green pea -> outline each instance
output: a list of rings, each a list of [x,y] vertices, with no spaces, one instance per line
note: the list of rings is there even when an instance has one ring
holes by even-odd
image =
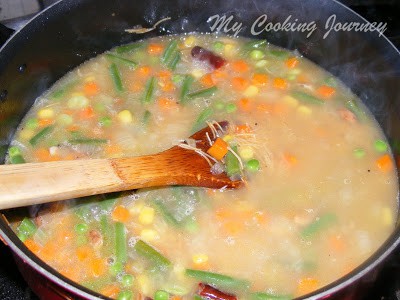
[[[15,146],[13,146],[9,148],[9,156],[12,156],[10,157],[14,156],[21,155],[21,152],[19,148]]]
[[[213,49],[218,52],[222,52],[224,49],[224,43],[220,42],[215,42],[213,45]]]
[[[154,300],[168,300],[169,298],[169,293],[165,291],[161,290],[157,290],[159,291],[156,291],[154,296]]]
[[[57,118],[57,122],[61,125],[67,126],[73,123],[73,119],[70,115],[64,114],[60,114]]]
[[[381,152],[382,153],[387,151],[388,149],[388,147],[386,143],[382,140],[376,140],[374,143],[374,147],[377,152]]]
[[[129,290],[125,290],[123,291],[122,291],[118,294],[117,299],[118,300],[132,300],[133,298],[133,292]]]
[[[75,227],[75,231],[78,233],[83,233],[87,232],[88,228],[88,225],[84,223],[79,223],[81,224],[77,224]]]
[[[225,103],[224,103],[221,101],[217,101],[215,104],[215,108],[218,110],[223,110],[225,107]]]
[[[26,122],[26,128],[31,129],[36,129],[39,125],[38,119],[34,118],[30,119],[29,118]]]
[[[134,278],[133,276],[129,274],[124,274],[126,275],[123,275],[122,279],[122,283],[123,287],[128,288],[132,286],[133,284]]]
[[[99,120],[99,124],[104,127],[108,127],[112,125],[112,119],[110,117],[106,116],[105,117],[101,117]]]
[[[363,158],[366,154],[365,150],[361,148],[356,148],[358,149],[354,149],[353,152],[354,156],[357,158]]]
[[[260,162],[256,159],[253,159],[249,160],[246,164],[247,169],[252,172],[256,172],[257,171],[260,169]]]
[[[172,77],[172,82],[176,84],[179,84],[184,80],[185,76],[183,75],[178,74],[174,74]]]
[[[250,57],[255,60],[260,60],[264,58],[265,56],[264,52],[260,50],[252,50],[250,53]]]
[[[229,103],[225,106],[227,107],[225,108],[227,113],[232,113],[236,111],[237,109],[237,105],[234,103]]]

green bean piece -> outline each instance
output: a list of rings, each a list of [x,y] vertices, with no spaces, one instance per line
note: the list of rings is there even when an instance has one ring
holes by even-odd
[[[354,99],[347,99],[349,100],[345,100],[345,107],[352,112],[356,116],[358,120],[362,120],[365,119],[365,113],[358,105]]]
[[[155,88],[156,81],[155,77],[151,77],[147,82],[145,88],[144,97],[143,95],[142,103],[150,103],[153,99],[154,92]]]
[[[139,255],[145,258],[150,262],[156,267],[161,270],[168,268],[171,264],[171,262],[165,257],[160,253],[152,247],[140,239],[135,245],[134,248],[138,255]]]
[[[112,63],[110,67],[110,74],[115,87],[116,91],[121,92],[125,91],[124,90],[124,88],[121,77],[120,72],[116,64],[114,63]]]
[[[192,85],[194,81],[194,77],[190,75],[185,75],[182,85],[180,93],[180,101],[181,103],[185,103],[187,99],[187,96]]]
[[[187,97],[191,99],[197,98],[200,97],[206,97],[211,96],[219,89],[215,86],[212,86],[212,87],[195,91],[191,93],[187,94]]]
[[[69,141],[67,142],[74,145],[79,144],[84,144],[93,145],[104,144],[108,142],[108,140],[107,139],[93,138],[76,138],[74,139],[67,140]]]
[[[293,297],[288,295],[277,295],[268,293],[258,292],[254,292],[256,293],[251,293],[250,298],[250,300],[288,300],[293,299]]]
[[[37,230],[37,228],[34,222],[30,219],[25,217],[21,222],[17,228],[17,229],[18,236],[23,242],[34,234]]]
[[[169,224],[173,226],[178,227],[180,226],[180,223],[178,221],[168,209],[161,200],[155,200],[154,199],[153,204],[155,207],[156,211],[160,213],[165,221]]]
[[[79,80],[74,80],[71,82],[67,83],[62,87],[55,91],[50,95],[51,98],[57,100],[64,96],[68,90],[69,91],[78,81]]]
[[[119,54],[130,52],[139,48],[143,46],[139,43],[132,43],[130,44],[122,45],[115,48],[114,49],[115,52]]]
[[[18,164],[25,163],[25,159],[23,157],[21,152],[19,148],[15,146],[11,146],[8,151],[9,155],[9,159],[12,164]]]
[[[333,77],[329,77],[325,79],[324,82],[327,85],[333,87],[337,87],[338,83],[336,79]]]
[[[55,126],[50,125],[50,126],[45,127],[41,130],[29,140],[29,143],[33,146],[35,146],[43,139],[49,134],[53,131],[54,127]]]
[[[250,288],[250,283],[246,280],[239,279],[235,278],[229,276],[211,272],[199,270],[190,269],[186,269],[185,274],[189,277],[193,278],[201,282],[215,286],[218,288],[232,290],[241,290]]]
[[[163,63],[168,64],[168,63],[171,59],[174,53],[177,48],[178,44],[178,41],[174,39],[169,43],[164,51],[163,55],[162,55],[161,59]]]
[[[124,224],[120,222],[116,222],[115,225],[115,251],[116,261],[121,263],[125,263],[127,259],[127,241],[126,236],[125,225]]]
[[[157,290],[154,295],[154,300],[168,300],[170,295],[169,294],[169,293],[163,290]]]
[[[298,91],[294,91],[296,92],[292,92],[291,95],[298,100],[305,103],[316,104],[324,104],[324,101],[316,97],[311,95],[304,92]]]
[[[121,195],[121,192],[112,192],[114,193],[109,193],[102,195],[106,198],[105,199],[100,201],[100,205],[102,209],[108,211],[112,209],[115,204],[117,200]]]
[[[151,112],[148,110],[147,109],[144,113],[142,120],[142,124],[143,126],[147,126],[149,124],[151,116]]]
[[[121,57],[120,56],[109,53],[105,54],[107,57],[115,62],[118,62],[123,64],[129,67],[134,68],[137,66],[137,63],[131,60]]]
[[[250,51],[250,58],[254,60],[260,60],[265,57],[265,55],[263,51],[257,49]]]
[[[196,120],[192,129],[192,131],[196,131],[200,129],[203,125],[214,113],[214,112],[213,108],[209,107],[207,108],[206,108],[201,112]]]
[[[179,62],[181,58],[181,56],[179,52],[177,50],[174,55],[170,62],[168,64],[168,68],[173,71],[175,70],[177,65]]]
[[[270,55],[275,57],[276,58],[280,59],[284,59],[288,57],[289,56],[289,52],[288,51],[280,50],[272,50],[268,51],[268,55],[269,53]]]
[[[239,175],[241,172],[240,163],[237,157],[230,151],[229,150],[225,157],[226,172],[229,177],[236,175]],[[237,148],[238,147],[235,146],[231,147],[234,152],[237,153]]]
[[[261,48],[261,47],[266,45],[267,43],[267,41],[265,40],[253,40],[255,41],[251,41],[245,44],[244,47],[246,49],[250,49]]]
[[[334,224],[336,222],[337,218],[335,214],[331,213],[326,213],[318,218],[318,219],[306,226],[301,232],[301,236],[304,238],[312,238],[316,234],[321,231],[328,228]]]
[[[120,262],[116,262],[118,261],[114,262],[115,263],[111,265],[109,271],[112,276],[116,276],[122,272],[123,272],[124,268],[124,265]]]

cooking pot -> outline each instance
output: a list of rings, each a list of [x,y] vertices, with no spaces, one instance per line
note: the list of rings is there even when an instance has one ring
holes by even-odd
[[[86,60],[115,46],[144,38],[160,35],[193,32],[212,32],[265,39],[274,44],[297,51],[338,77],[361,98],[377,119],[388,139],[393,142],[400,140],[400,54],[390,42],[381,34],[385,29],[382,23],[365,27],[362,31],[345,27],[350,21],[368,25],[367,21],[340,3],[332,0],[254,0],[250,1],[228,0],[155,0],[143,1],[121,0],[62,0],[42,12],[12,36],[0,50],[0,159],[4,160],[5,153],[17,126],[36,98],[67,72]],[[10,209],[0,214],[0,236],[13,251],[22,274],[34,291],[44,299],[102,299],[106,298],[74,283],[61,275],[34,256],[13,233],[7,221],[19,211]],[[359,295],[354,286],[363,284],[365,278],[393,251],[400,241],[400,223],[389,238],[367,261],[347,275],[329,285],[301,298],[317,299],[335,297],[339,299],[353,299]],[[162,18],[168,18],[155,29],[144,34],[131,34],[124,31],[137,25],[149,28]]]

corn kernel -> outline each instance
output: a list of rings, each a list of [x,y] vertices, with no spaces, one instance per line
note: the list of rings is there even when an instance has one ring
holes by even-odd
[[[151,229],[143,229],[140,233],[140,238],[146,242],[151,242],[155,240],[159,239],[159,235],[158,234],[155,230]]]
[[[148,276],[142,274],[138,274],[136,277],[136,281],[138,284],[143,294],[150,294],[152,288],[151,283],[148,277]]]
[[[194,36],[188,36],[184,41],[184,46],[190,48],[188,47],[193,47],[195,44],[196,40]]]
[[[91,82],[95,81],[95,76],[89,76],[85,78],[84,81],[87,82]]]
[[[228,134],[229,135],[225,135],[222,139],[226,142],[228,142],[232,140],[233,138],[233,136]]]
[[[240,147],[239,152],[240,157],[244,160],[246,161],[252,159],[254,156],[254,152],[252,148],[253,147],[247,146],[242,146],[244,147]]]
[[[393,216],[391,210],[387,207],[386,207],[382,209],[382,214],[383,224],[390,226],[393,225]]]
[[[53,109],[49,108],[47,108],[39,110],[37,114],[38,118],[43,119],[50,119],[54,117],[54,113]]]
[[[198,79],[202,77],[205,73],[203,70],[199,69],[196,69],[192,71],[192,75],[196,78]]]
[[[139,219],[140,224],[147,225],[153,223],[154,219],[154,210],[153,208],[148,206],[144,206],[140,212],[138,220]]]
[[[224,48],[224,54],[229,57],[230,57],[234,56],[236,51],[234,45],[232,44],[226,44]]]
[[[246,97],[252,97],[256,96],[259,92],[259,90],[256,86],[252,85],[251,85],[244,91],[243,95]]]
[[[22,140],[28,140],[32,138],[35,134],[35,131],[31,129],[24,129],[20,131],[19,136]]]
[[[122,110],[124,111],[120,111],[117,116],[118,119],[121,123],[126,124],[132,123],[133,119],[132,113],[128,110]]]
[[[129,211],[131,215],[139,215],[144,206],[144,203],[142,202],[135,202],[129,207]]]
[[[192,260],[194,264],[202,264],[208,262],[208,256],[205,254],[196,254],[192,256]]]
[[[297,107],[299,105],[299,101],[293,97],[288,95],[287,95],[283,97],[283,101],[292,107]]]
[[[312,113],[312,109],[306,106],[302,105],[300,105],[297,109],[298,112],[303,115],[311,115]]]

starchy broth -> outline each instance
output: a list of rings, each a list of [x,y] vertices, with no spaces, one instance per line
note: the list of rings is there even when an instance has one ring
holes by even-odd
[[[359,100],[337,79],[297,53],[278,48],[261,40],[195,34],[159,37],[115,48],[90,60],[69,73],[38,99],[19,127],[10,148],[7,163],[13,163],[132,156],[157,153],[179,143],[197,130],[215,121],[227,120],[230,126],[210,153],[219,163],[218,168],[234,178],[244,178],[246,185],[238,190],[215,190],[187,187],[156,188],[69,200],[30,208],[31,215],[13,222],[12,226],[25,245],[42,260],[66,277],[102,294],[117,299],[207,299],[206,294],[219,294],[224,299],[289,299],[309,293],[334,281],[357,267],[376,251],[394,229],[397,214],[398,182],[390,147],[376,121]]]

